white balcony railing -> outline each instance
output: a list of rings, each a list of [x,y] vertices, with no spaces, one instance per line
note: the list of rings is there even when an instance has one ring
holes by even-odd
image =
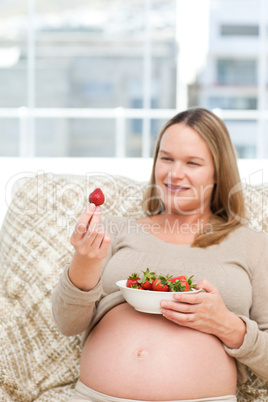
[[[126,119],[142,119],[146,128],[142,133],[142,157],[150,157],[150,119],[161,119],[168,120],[179,111],[175,109],[132,109],[119,107],[115,108],[90,108],[86,109],[70,108],[33,108],[21,107],[19,108],[0,108],[0,119],[11,118],[15,118],[19,120],[19,156],[24,157],[30,157],[35,156],[35,138],[34,121],[39,118],[48,119],[66,118],[71,119],[115,119],[115,157],[126,157],[125,147],[126,141]],[[264,111],[256,110],[228,110],[214,109],[214,113],[224,120],[233,121],[245,120],[258,122],[258,127],[263,127],[262,123],[268,119],[268,110]],[[263,158],[264,131],[257,128],[256,133],[256,138],[257,158]]]

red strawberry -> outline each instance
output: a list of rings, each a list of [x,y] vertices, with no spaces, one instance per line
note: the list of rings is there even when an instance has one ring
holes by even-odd
[[[134,288],[132,287],[136,288],[140,288],[140,283],[139,285],[138,281],[140,278],[137,273],[134,273],[128,277],[126,286],[129,287]]]
[[[132,289],[136,289],[143,290],[139,284],[134,284],[129,287]]]
[[[164,291],[168,292],[169,290],[169,285],[172,283],[169,281],[169,277],[166,277],[162,275],[159,275],[153,282],[153,291]]]
[[[181,280],[180,281],[177,277],[175,281],[175,282],[172,283],[170,287],[170,291],[177,292],[184,292],[191,291],[197,285],[192,283],[192,279],[193,275],[188,279],[183,276]]]
[[[104,194],[100,188],[96,188],[89,196],[89,201],[90,203],[94,203],[97,206],[99,206],[103,204],[105,200]]]
[[[179,277],[174,277],[169,279],[171,283],[172,281],[172,283],[176,282],[176,280],[180,281],[184,281],[188,279],[184,276],[177,276]]]
[[[144,274],[143,278],[139,280],[138,281],[138,282],[143,289],[146,290],[152,290],[153,285],[153,281],[155,278],[155,274],[154,272],[150,272],[149,268],[147,268],[146,271],[142,271]]]

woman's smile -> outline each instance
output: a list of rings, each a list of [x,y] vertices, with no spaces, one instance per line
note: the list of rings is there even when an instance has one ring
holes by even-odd
[[[189,186],[179,185],[172,184],[168,183],[165,183],[165,187],[169,190],[176,193],[183,192],[189,190],[190,188]]]

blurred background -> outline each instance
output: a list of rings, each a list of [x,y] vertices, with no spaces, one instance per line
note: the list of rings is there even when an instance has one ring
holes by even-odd
[[[0,157],[151,157],[156,136],[165,122],[180,110],[196,106],[209,108],[223,118],[229,130],[239,158],[268,159],[267,104],[268,0],[52,0],[0,0]]]

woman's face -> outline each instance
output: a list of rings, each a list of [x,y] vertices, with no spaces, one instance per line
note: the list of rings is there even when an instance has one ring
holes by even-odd
[[[204,215],[204,218],[211,214],[210,208],[210,204],[213,188],[215,183],[214,174],[214,167],[212,155],[206,143],[196,131],[182,123],[178,123],[171,126],[166,130],[161,139],[160,146],[155,168],[155,180],[161,194],[161,198],[165,206],[165,211],[169,213],[177,213],[186,215],[199,214]]]

